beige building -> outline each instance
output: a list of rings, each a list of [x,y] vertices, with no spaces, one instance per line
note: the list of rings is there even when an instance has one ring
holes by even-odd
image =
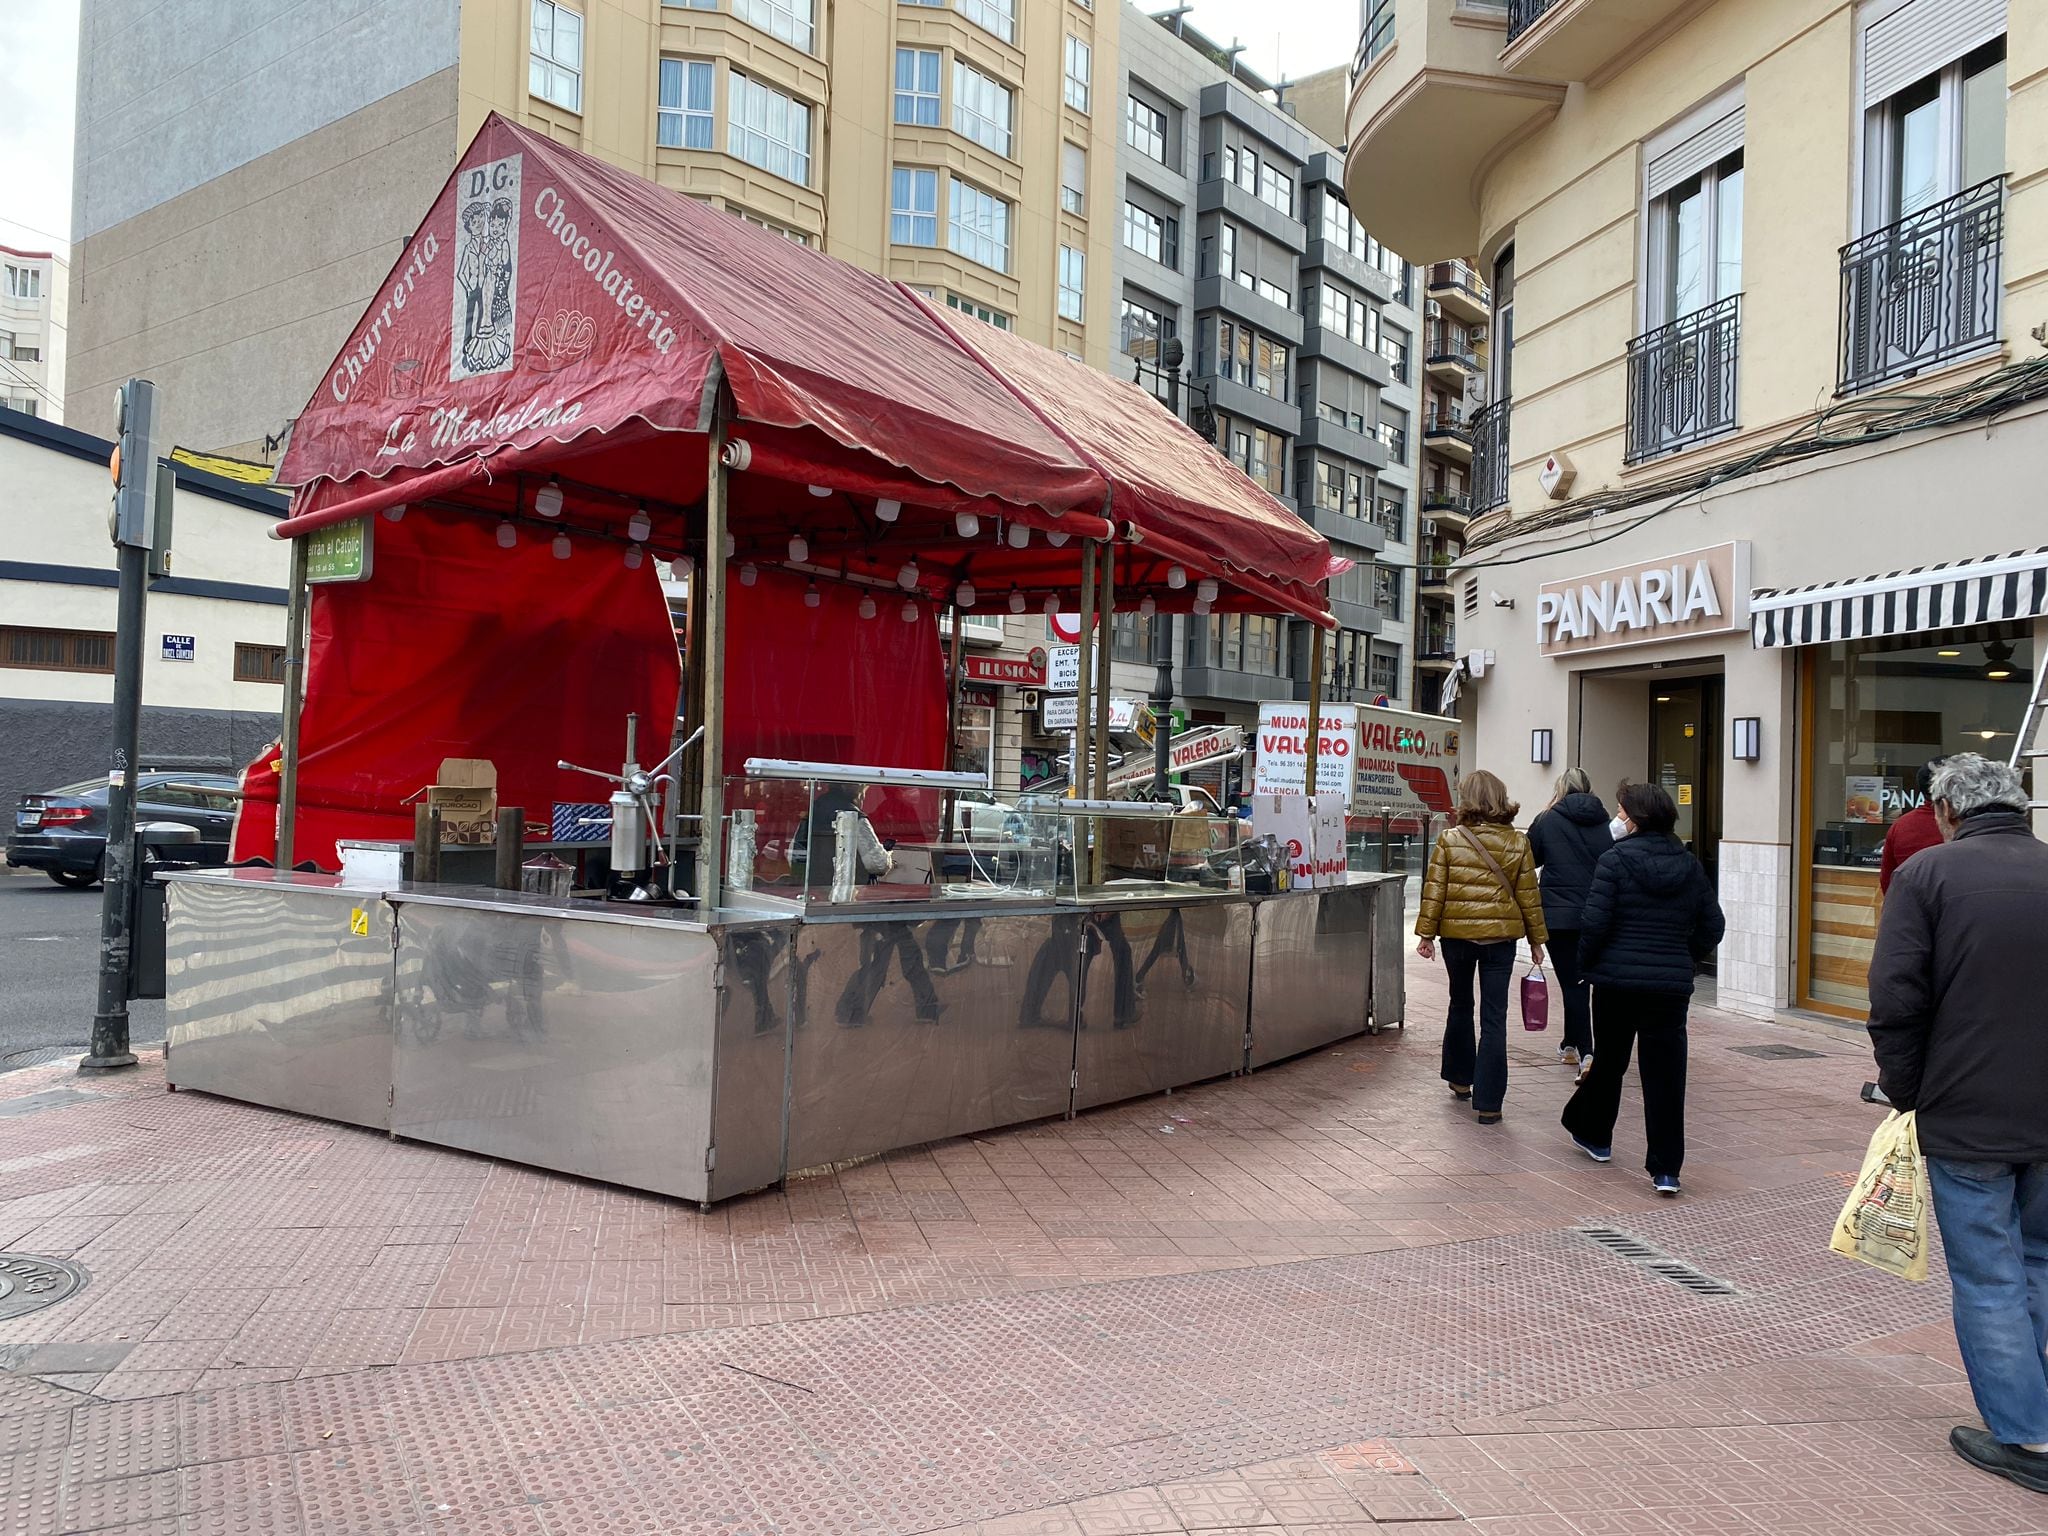
[[[1100,365],[1110,358],[1109,262],[1116,102],[1096,84],[1116,80],[1115,24],[1100,27],[1089,0],[477,0],[344,0],[311,9],[281,0],[200,0],[143,14],[108,0],[84,0],[74,224],[77,294],[71,397],[96,402],[118,381],[142,373],[159,383],[172,441],[274,460],[290,423],[472,135],[493,109],[577,147]],[[210,90],[197,94],[163,61],[189,62],[203,48]]]
[[[0,244],[0,406],[62,423],[69,329],[69,263],[49,251],[19,250]]]
[[[1793,1006],[1857,1015],[1881,897],[1878,867],[1886,827],[1916,801],[1916,770],[1944,752],[2013,753],[2048,632],[2048,559],[2035,497],[2048,436],[2048,365],[2036,340],[2048,313],[2048,9],[1998,0],[1366,0],[1348,107],[1347,189],[1361,220],[1418,261],[1476,253],[1490,293],[1490,429],[1476,438],[1470,542],[1452,576],[1468,762],[1498,769],[1532,811],[1565,765],[1584,764],[1605,796],[1622,776],[1663,782],[1679,806],[1682,832],[1718,879],[1731,930],[1716,960],[1721,1004],[1760,1014]]]

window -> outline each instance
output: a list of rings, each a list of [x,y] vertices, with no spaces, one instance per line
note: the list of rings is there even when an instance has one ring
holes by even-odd
[[[1092,48],[1088,43],[1072,35],[1065,38],[1064,99],[1068,106],[1084,113],[1090,111],[1092,60]]]
[[[1278,434],[1261,428],[1251,430],[1249,458],[1243,466],[1250,477],[1277,496],[1285,494],[1285,439]]]
[[[1343,199],[1325,188],[1320,195],[1323,239],[1363,261],[1370,261],[1367,235]]]
[[[1361,347],[1372,348],[1373,342],[1367,337],[1370,318],[1374,312],[1368,302],[1361,297],[1326,282],[1320,290],[1318,310],[1321,326]]]
[[[1404,497],[1382,495],[1376,501],[1375,516],[1390,542],[1401,543],[1406,541],[1406,512]]]
[[[935,247],[938,243],[938,172],[930,169],[897,167],[892,170],[891,241],[897,244]]]
[[[13,360],[25,362],[38,362],[42,361],[40,348],[14,344],[11,349],[11,356]]]
[[[1111,648],[1112,658],[1117,661],[1147,663],[1153,660],[1152,651],[1153,619],[1127,608],[1120,608],[1112,614]]]
[[[739,19],[807,53],[813,52],[813,0],[733,0],[733,14]]]
[[[1376,694],[1395,696],[1400,692],[1401,664],[1401,652],[1399,647],[1382,648],[1375,645],[1370,654],[1368,687]]]
[[[1288,396],[1287,384],[1288,346],[1258,335],[1254,340],[1251,386],[1259,392],[1285,400]]]
[[[1060,317],[1079,322],[1084,319],[1085,271],[1085,252],[1062,244],[1059,249],[1057,306]]]
[[[954,100],[953,125],[955,131],[1001,155],[1010,156],[1012,144],[1012,94],[1007,88],[967,65],[956,61],[953,80]]]
[[[948,291],[945,300],[948,307],[1005,331],[1013,329],[1012,316]]]
[[[958,0],[958,11],[970,21],[1006,42],[1015,42],[1015,0]],[[913,4],[923,0],[912,0]]]
[[[1390,619],[1399,620],[1403,611],[1404,572],[1398,569],[1375,565],[1374,570],[1374,605]]]
[[[1652,201],[1649,218],[1651,285],[1646,320],[1648,330],[1684,317],[1741,291],[1743,156],[1740,149],[1680,182]]]
[[[1178,269],[1178,220],[1173,217],[1154,213],[1133,203],[1126,202],[1122,239],[1127,247],[1163,265]]]
[[[1863,229],[1867,232],[1895,224],[2005,171],[2006,42],[2003,33],[2004,8],[1940,0],[1951,13],[1944,28],[1929,29],[1930,0],[1914,0],[1874,21],[1865,32],[1864,99],[1866,110],[1864,160]],[[1968,47],[1959,57],[1942,60],[1937,40]]]
[[[9,668],[111,674],[114,670],[114,635],[110,633],[0,625],[0,667]]]
[[[901,124],[938,126],[941,120],[940,92],[941,82],[941,56],[939,51],[898,47],[895,54],[894,122]]]
[[[530,93],[573,112],[581,112],[583,18],[579,14],[549,0],[532,0],[529,85]]]
[[[1234,281],[1242,281],[1238,262],[1238,229],[1232,224],[1225,221],[1219,224],[1219,274]]]
[[[1256,196],[1259,189],[1259,165],[1255,152],[1248,147],[1226,149],[1226,176],[1242,189]]]
[[[233,677],[235,681],[282,684],[285,679],[285,650],[282,646],[262,644],[238,643],[234,647]]]
[[[717,6],[717,0],[661,0],[664,5],[681,8],[689,8],[709,10],[715,10]]]
[[[17,266],[10,264],[5,267],[6,291],[7,297],[28,300],[38,299],[41,294],[41,273],[39,268]]]
[[[948,247],[956,253],[999,271],[1008,271],[1010,218],[1010,205],[995,195],[956,178],[950,179]]]
[[[0,397],[0,405],[8,409],[20,412],[31,417],[39,417],[39,402],[35,397],[24,395],[16,397]]]
[[[1125,296],[1120,305],[1120,347],[1125,355],[1149,361],[1157,361],[1161,342],[1177,333],[1176,320],[1169,314]]]
[[[810,107],[735,71],[730,76],[728,151],[739,159],[795,183],[807,185],[810,165]]]
[[[728,210],[745,222],[781,236],[794,244],[808,248],[812,246],[812,237],[803,232],[761,216],[745,208],[728,205]]]
[[[665,59],[660,60],[657,124],[657,142],[660,146],[707,150],[713,148],[713,108],[714,66],[708,61]]]
[[[1294,214],[1295,183],[1292,177],[1268,163],[1262,163],[1259,168],[1258,196],[1261,200],[1290,217]]]
[[[1291,291],[1261,277],[1256,280],[1256,291],[1261,297],[1284,308],[1292,309],[1292,295]]]
[[[1245,671],[1266,676],[1278,674],[1280,652],[1280,621],[1272,616],[1245,616],[1243,623],[1243,667]]]
[[[1411,341],[1409,333],[1389,323],[1382,323],[1380,330],[1380,338],[1377,350],[1387,359],[1394,382],[1409,382],[1409,368]]]
[[[1406,411],[1382,404],[1373,433],[1388,449],[1396,463],[1405,459],[1409,419]]]
[[[1132,95],[1127,97],[1125,133],[1127,143],[1151,159],[1162,164],[1167,163],[1167,114]]]
[[[1063,142],[1061,149],[1061,182],[1060,203],[1064,211],[1078,215],[1086,213],[1087,155],[1085,148],[1069,142]]]

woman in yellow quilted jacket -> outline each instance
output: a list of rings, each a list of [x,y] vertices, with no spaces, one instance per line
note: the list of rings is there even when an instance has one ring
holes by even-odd
[[[1496,775],[1479,769],[1459,781],[1456,823],[1438,838],[1426,870],[1416,928],[1418,956],[1434,960],[1440,939],[1449,980],[1450,1002],[1442,1053],[1442,1076],[1456,1099],[1470,1100],[1480,1124],[1499,1123],[1507,1085],[1506,1015],[1518,939],[1528,938],[1533,958],[1540,964],[1548,938],[1533,855],[1526,837],[1512,825],[1519,808]],[[1475,1045],[1475,975],[1477,982],[1477,1037]]]

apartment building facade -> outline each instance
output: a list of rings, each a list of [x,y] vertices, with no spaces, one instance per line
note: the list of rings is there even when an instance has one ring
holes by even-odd
[[[1280,94],[1174,13],[1157,20],[1123,2],[1119,57],[1122,133],[1115,153],[1121,214],[1112,268],[1120,372],[1178,405],[1246,473],[1291,506],[1353,564],[1332,581],[1332,605],[1341,625],[1325,646],[1325,698],[1408,704],[1413,611],[1406,571],[1379,568],[1412,563],[1416,535],[1412,420],[1419,369],[1413,272],[1352,219],[1341,185],[1342,154],[1274,98]],[[1167,645],[1189,720],[1199,725],[1253,724],[1261,700],[1307,697],[1311,662],[1306,626],[1269,617],[1175,619]],[[1119,639],[1119,655],[1151,655],[1150,621],[1132,615]]]
[[[1886,827],[1915,802],[1918,767],[1956,750],[2015,756],[2048,630],[2048,561],[2032,499],[2048,437],[2048,368],[2035,335],[2048,316],[2048,12],[1999,0],[1626,0],[1367,0],[1349,102],[1348,190],[1367,224],[1421,261],[1476,253],[1490,291],[1491,396],[1475,439],[1474,516],[1466,551],[1452,572],[1467,763],[1499,770],[1524,805],[1542,805],[1560,768],[1582,764],[1605,795],[1624,777],[1662,782],[1678,804],[1681,832],[1718,880],[1731,931],[1716,960],[1721,1005],[1763,1015],[1788,1006],[1858,1016],[1882,896],[1876,866]]]
[[[19,250],[0,244],[0,409],[10,409],[61,423],[69,342],[69,263],[49,251]]]

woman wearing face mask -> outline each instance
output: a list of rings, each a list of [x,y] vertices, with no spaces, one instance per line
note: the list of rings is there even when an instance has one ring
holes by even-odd
[[[1593,792],[1586,770],[1574,767],[1558,777],[1550,806],[1536,817],[1529,830],[1529,842],[1539,870],[1549,954],[1562,997],[1564,1019],[1560,1061],[1578,1067],[1581,1081],[1590,1069],[1594,1054],[1590,993],[1579,960],[1579,931],[1596,864],[1613,844],[1606,807]]]
[[[1726,923],[1715,893],[1700,863],[1673,834],[1678,811],[1668,792],[1655,784],[1628,784],[1620,794],[1621,814],[1629,833],[1598,861],[1583,912],[1578,958],[1593,986],[1594,1064],[1563,1112],[1562,1123],[1576,1145],[1596,1162],[1608,1162],[1630,1054],[1639,1052],[1647,1142],[1646,1168],[1659,1195],[1676,1196],[1683,1157],[1688,1008],[1696,965],[1721,941]]]
[[[1507,1084],[1506,1022],[1517,940],[1526,937],[1539,964],[1548,938],[1529,842],[1512,824],[1518,808],[1497,776],[1480,769],[1459,782],[1457,822],[1437,840],[1426,871],[1416,929],[1418,956],[1433,960],[1441,936],[1449,981],[1450,1003],[1442,1055],[1442,1075],[1455,1098],[1471,1101],[1481,1124],[1499,1123]],[[1475,1041],[1475,974],[1478,984],[1476,1046]]]

